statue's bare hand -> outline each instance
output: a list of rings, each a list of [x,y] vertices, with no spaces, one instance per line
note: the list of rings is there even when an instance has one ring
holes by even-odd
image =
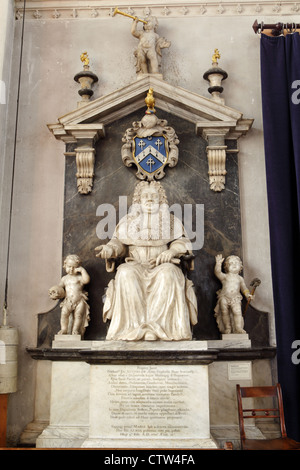
[[[112,247],[107,245],[101,245],[97,247],[94,250],[99,252],[96,254],[96,257],[105,258],[103,259],[108,259],[112,257],[114,253],[114,251]]]
[[[156,258],[156,266],[163,263],[169,263],[176,259],[177,260],[175,257],[176,253],[172,250],[171,249],[163,252]]]
[[[221,255],[223,254],[218,254],[218,256],[217,254],[215,258],[216,262],[216,263],[221,264],[222,264],[222,263],[224,260],[223,256]]]

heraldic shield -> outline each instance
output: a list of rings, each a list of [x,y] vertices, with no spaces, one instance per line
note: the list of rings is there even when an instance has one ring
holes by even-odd
[[[161,136],[134,137],[133,142],[133,156],[137,166],[144,172],[149,174],[153,174],[157,172],[165,166],[168,161],[168,147],[167,138],[163,135],[159,135]]]
[[[122,139],[123,144],[121,151],[122,160],[126,167],[130,167],[134,164],[137,168],[136,175],[138,179],[151,181],[155,179],[160,180],[165,176],[164,169],[166,166],[173,167],[177,165],[178,159],[178,149],[177,145],[179,141],[175,131],[168,123],[165,119],[159,119],[154,108],[154,103],[153,90],[149,89],[148,95],[145,101],[148,107],[141,121],[136,121],[132,123],[132,127],[127,129]]]

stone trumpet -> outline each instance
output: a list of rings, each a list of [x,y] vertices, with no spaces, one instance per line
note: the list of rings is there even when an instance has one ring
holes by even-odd
[[[114,15],[118,14],[131,18],[135,20],[137,20],[144,23],[145,24],[147,24],[147,21],[143,20],[131,15],[124,12],[123,12],[116,7],[112,16],[116,16]]]

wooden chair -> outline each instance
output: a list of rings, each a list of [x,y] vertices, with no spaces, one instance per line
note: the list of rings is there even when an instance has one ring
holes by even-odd
[[[280,384],[275,386],[253,387],[241,387],[238,383],[236,387],[237,394],[239,425],[242,450],[300,450],[300,443],[293,440],[287,437],[285,425],[283,405],[282,394]],[[272,439],[246,439],[244,420],[249,419],[264,419],[268,418],[272,419],[279,418],[281,437]],[[271,397],[275,401],[277,398],[277,403],[272,406],[278,406],[274,408],[244,408],[242,398],[261,398],[265,397]]]

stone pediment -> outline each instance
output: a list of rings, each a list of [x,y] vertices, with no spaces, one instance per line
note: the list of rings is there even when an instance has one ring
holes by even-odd
[[[66,143],[77,143],[79,147],[75,150],[77,166],[77,182],[79,192],[85,194],[91,191],[92,185],[95,152],[94,145],[99,138],[105,137],[105,126],[140,109],[145,110],[145,100],[148,90],[152,87],[155,97],[155,107],[193,123],[195,127],[195,133],[205,139],[208,143],[207,150],[209,168],[208,171],[211,189],[218,191],[224,189],[225,179],[226,146],[225,139],[237,139],[248,132],[254,120],[244,118],[242,113],[223,104],[222,100],[207,98],[179,87],[173,86],[155,75],[147,74],[128,85],[111,93],[86,103],[79,103],[76,109],[58,118],[58,122],[47,126],[56,138]]]
[[[58,118],[58,123],[47,125],[57,138],[64,140],[64,136],[71,135],[76,129],[82,132],[86,129],[99,129],[99,135],[104,134],[105,125],[145,107],[145,99],[148,89],[153,87],[156,107],[194,123],[197,134],[208,128],[221,129],[228,129],[228,136],[236,138],[248,131],[252,124],[252,119],[244,119],[242,113],[211,99],[172,85],[154,76],[147,75],[124,87],[92,101]]]

